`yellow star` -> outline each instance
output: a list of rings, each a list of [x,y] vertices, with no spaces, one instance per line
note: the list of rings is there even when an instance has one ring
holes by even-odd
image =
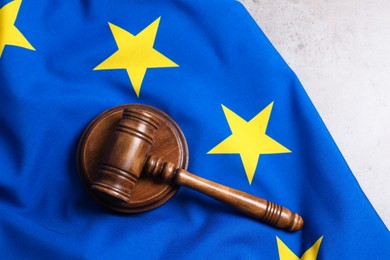
[[[141,85],[147,69],[150,68],[178,67],[178,65],[153,48],[156,35],[160,20],[160,18],[158,18],[141,32],[135,36],[123,29],[111,23],[109,25],[116,42],[118,50],[95,68],[93,70],[118,69],[126,69],[132,85],[138,98],[140,94]]]
[[[14,24],[18,15],[19,10],[22,2],[22,0],[16,0],[7,4],[0,9],[0,58],[1,58],[5,45],[11,45],[21,47],[32,50],[36,50],[34,48],[27,40],[23,35],[16,27]]]
[[[301,258],[298,257],[277,237],[277,243],[279,255],[280,260],[316,260],[318,253],[323,237],[323,236],[317,240],[313,246],[308,249],[302,256]]]
[[[266,130],[273,105],[273,102],[264,109],[248,122],[223,105],[222,106],[232,134],[207,153],[210,154],[240,154],[241,159],[249,182],[251,185],[257,166],[257,164],[261,154],[291,153],[291,151],[277,142],[266,134]]]

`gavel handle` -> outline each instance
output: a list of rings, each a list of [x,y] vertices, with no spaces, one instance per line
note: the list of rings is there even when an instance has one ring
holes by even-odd
[[[296,231],[301,229],[304,223],[302,217],[286,208],[258,197],[249,194],[202,178],[182,169],[177,169],[173,163],[165,163],[153,156],[149,156],[145,163],[144,170],[145,173],[152,176],[159,176],[166,182],[171,182],[188,187],[214,198],[222,202],[230,205],[255,219],[275,227],[289,231]]]

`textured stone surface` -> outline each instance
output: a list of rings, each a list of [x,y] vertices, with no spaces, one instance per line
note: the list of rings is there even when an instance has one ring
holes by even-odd
[[[367,0],[333,0],[321,1],[299,0],[241,0],[270,40],[286,61],[298,76],[312,100],[365,193],[389,229],[390,227],[390,1],[384,0],[373,1]]]

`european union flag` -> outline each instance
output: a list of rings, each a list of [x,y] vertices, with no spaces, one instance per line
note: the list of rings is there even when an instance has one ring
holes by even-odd
[[[240,3],[232,0],[88,1],[41,1],[0,1],[0,166],[0,256],[5,259],[33,258],[62,259],[76,258],[183,259],[342,259],[390,259],[390,234],[361,190],[299,81]],[[289,233],[267,226],[240,214],[229,207],[189,189],[183,188],[169,201],[156,209],[140,214],[118,214],[106,209],[92,199],[85,190],[77,174],[76,156],[78,143],[83,130],[93,118],[105,110],[118,105],[132,103],[145,104],[159,108],[176,120],[187,138],[190,154],[189,170],[203,177],[279,203],[302,215],[306,224],[300,232]]]

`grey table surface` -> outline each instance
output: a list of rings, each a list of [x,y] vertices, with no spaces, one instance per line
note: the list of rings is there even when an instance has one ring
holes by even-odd
[[[390,230],[390,36],[390,0],[342,0],[311,1],[307,0],[241,0],[268,38],[298,76],[366,195],[386,225]]]

